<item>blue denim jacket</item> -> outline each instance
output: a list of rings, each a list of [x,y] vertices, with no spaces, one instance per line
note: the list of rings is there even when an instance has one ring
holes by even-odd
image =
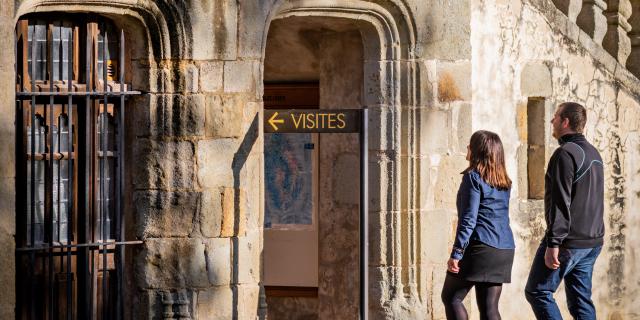
[[[510,190],[502,190],[492,187],[483,180],[477,171],[473,170],[464,175],[457,195],[458,225],[451,258],[456,259],[461,259],[467,246],[472,239],[498,249],[514,249],[515,245],[513,235],[509,223],[509,206]]]

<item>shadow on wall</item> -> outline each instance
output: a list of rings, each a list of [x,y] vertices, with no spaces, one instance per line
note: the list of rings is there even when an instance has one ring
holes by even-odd
[[[232,167],[234,182],[234,213],[233,236],[221,238],[219,242],[203,242],[202,239],[189,237],[153,238],[145,239],[146,247],[136,256],[145,258],[137,260],[137,272],[134,276],[140,283],[140,287],[149,289],[146,296],[134,297],[136,307],[140,309],[136,315],[152,318],[162,318],[168,315],[187,317],[211,311],[219,315],[230,315],[231,319],[243,319],[244,310],[238,310],[245,305],[240,284],[239,265],[247,261],[241,261],[241,244],[239,236],[242,232],[241,221],[245,215],[239,211],[244,201],[240,191],[241,171],[246,166],[248,158],[259,136],[259,116],[256,114],[240,145],[233,156]],[[230,266],[232,266],[230,295],[231,303],[223,306],[216,303],[228,292],[223,289],[210,291],[205,289],[213,279],[224,279],[224,271],[211,267],[209,260],[221,258],[229,249],[228,245],[232,246]],[[190,208],[189,203],[198,207],[202,206],[201,199],[188,202],[170,203],[170,210],[164,210],[167,216],[183,207]],[[165,227],[168,229],[176,226],[170,223]],[[187,220],[195,218],[192,213]],[[206,306],[204,310],[197,310],[204,305]],[[158,207],[166,207],[166,202]],[[192,210],[184,210],[185,215]],[[203,303],[197,301],[207,301],[211,304]],[[257,311],[260,305],[255,305]],[[156,236],[165,233],[159,232]],[[145,315],[147,311],[151,314]]]
[[[242,169],[246,163],[249,155],[259,135],[259,116],[256,114],[240,145],[233,158],[232,164],[234,187],[234,234],[238,235],[240,231],[239,228],[241,223],[240,219],[242,218],[240,211],[241,205],[243,205],[241,197],[240,184],[241,179],[240,174]],[[239,299],[238,289],[239,279],[239,240],[238,236],[231,237],[233,250],[232,255],[232,264],[233,268],[232,275],[232,289],[233,295],[232,300],[233,302],[232,319],[239,319],[238,307]]]

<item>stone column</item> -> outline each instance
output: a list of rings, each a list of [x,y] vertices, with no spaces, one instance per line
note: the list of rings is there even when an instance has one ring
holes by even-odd
[[[553,2],[558,9],[566,15],[568,16],[571,21],[575,22],[578,15],[582,7],[582,0],[553,0]]]
[[[597,43],[601,44],[607,28],[607,20],[603,13],[607,6],[604,0],[584,0],[583,3],[582,9],[577,17],[576,24],[584,31]]]
[[[15,217],[15,184],[16,178],[15,169],[15,125],[15,82],[14,61],[15,57],[14,48],[14,2],[9,0],[0,0],[0,36],[3,40],[0,44],[0,89],[0,143],[3,147],[0,157],[1,169],[0,174],[0,263],[4,269],[0,275],[0,282],[5,290],[0,298],[0,319],[13,319],[15,304]]]
[[[627,60],[626,65],[629,70],[638,77],[640,74],[640,2],[634,0],[631,5],[632,7],[632,13],[628,21],[631,27],[631,29],[628,35],[630,39],[631,49],[629,57]]]
[[[631,25],[626,21],[631,15],[631,5],[629,0],[609,0],[607,9],[604,13],[607,19],[608,27],[602,44],[605,50],[617,59],[620,63],[624,65],[631,51],[631,43],[627,34],[631,29]]]

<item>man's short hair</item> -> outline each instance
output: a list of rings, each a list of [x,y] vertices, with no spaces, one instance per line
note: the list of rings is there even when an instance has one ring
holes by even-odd
[[[569,126],[574,132],[582,133],[586,123],[587,119],[587,113],[585,107],[580,104],[573,102],[565,102],[559,105],[560,111],[559,115],[561,119],[569,119]]]

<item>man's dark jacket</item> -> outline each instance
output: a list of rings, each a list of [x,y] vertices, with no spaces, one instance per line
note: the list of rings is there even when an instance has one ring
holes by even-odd
[[[603,214],[604,208],[604,178],[602,158],[599,153],[585,138],[583,134],[570,134],[562,136],[559,140],[560,147],[555,151],[550,160],[545,178],[545,216],[547,224],[547,229],[545,239],[547,247],[584,248],[593,248],[603,244],[604,228]]]

